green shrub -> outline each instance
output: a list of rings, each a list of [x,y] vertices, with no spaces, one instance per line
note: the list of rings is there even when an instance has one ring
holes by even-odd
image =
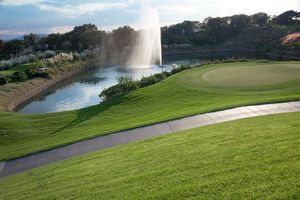
[[[30,79],[36,76],[37,70],[32,68],[28,69],[27,69],[24,71],[28,78],[29,79]]]
[[[140,87],[144,87],[155,84],[161,81],[167,77],[165,73],[158,73],[160,74],[155,74],[148,77],[143,77],[138,83]]]
[[[191,68],[191,66],[189,65],[181,65],[178,67],[174,68],[171,72],[171,74],[175,74],[180,72]]]
[[[124,77],[120,77],[118,81],[118,84],[111,87],[107,89],[105,89],[101,92],[100,97],[104,100],[108,100],[113,98],[114,97],[124,94],[128,93],[128,92],[136,89],[139,87],[138,82],[139,81],[135,81],[130,78]]]
[[[4,76],[6,77],[0,77],[0,85],[2,85],[6,84],[13,81],[12,80],[9,76]]]
[[[122,77],[120,78],[119,78],[118,82],[119,88],[120,88],[122,92],[126,93],[130,91],[138,88],[138,82],[133,80],[131,79],[133,78]]]
[[[143,77],[140,81],[135,81],[130,78],[124,77],[122,77],[118,80],[118,84],[103,90],[99,96],[104,100],[104,101],[109,100],[117,96],[125,94],[129,92],[138,88],[141,88],[155,84],[159,82],[172,75],[187,69],[189,69],[192,67],[189,65],[181,65],[181,66],[174,69],[170,72],[164,72],[152,75],[147,77]]]
[[[21,82],[24,81],[28,80],[28,77],[25,72],[21,71],[17,71],[13,73],[11,77],[12,78],[14,82],[21,81]]]
[[[170,72],[165,71],[161,73],[164,74],[165,77],[168,77],[172,75],[171,72]]]

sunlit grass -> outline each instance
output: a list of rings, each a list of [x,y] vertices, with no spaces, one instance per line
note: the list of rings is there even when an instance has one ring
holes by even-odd
[[[0,71],[0,77],[1,75],[4,76],[10,75],[17,71],[24,71],[31,68],[36,66],[37,64],[38,63],[34,62],[33,63],[21,64],[8,70],[6,70]]]
[[[74,142],[84,139],[111,133],[117,131],[158,122],[191,115],[201,113],[244,105],[295,100],[300,100],[300,78],[290,82],[286,82],[281,85],[272,85],[265,88],[260,88],[259,91],[251,89],[239,89],[217,88],[200,80],[202,76],[191,78],[196,74],[200,74],[211,70],[229,67],[242,67],[266,65],[275,65],[279,63],[275,62],[264,63],[258,62],[246,62],[244,63],[234,63],[211,65],[188,70],[176,75],[172,76],[158,84],[137,90],[133,92],[97,106],[86,108],[80,110],[58,113],[35,115],[23,115],[12,113],[0,113],[0,160],[12,158]],[[278,62],[284,64],[298,67],[300,62]]]
[[[0,180],[0,199],[177,199],[290,199],[299,199],[300,175],[300,113],[294,113],[252,118],[203,127],[137,143],[117,147],[64,161],[30,171],[4,178]]]

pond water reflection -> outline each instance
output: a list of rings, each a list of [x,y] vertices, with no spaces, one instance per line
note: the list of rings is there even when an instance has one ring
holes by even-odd
[[[57,112],[62,111],[78,109],[98,104],[102,101],[99,96],[102,90],[116,84],[118,80],[121,76],[131,77],[135,80],[153,74],[161,72],[163,70],[170,71],[172,62],[164,64],[163,68],[154,65],[149,67],[131,66],[113,66],[103,67],[89,71],[63,81],[45,92],[26,105],[18,111],[19,113],[30,114]],[[191,64],[199,62],[199,60],[184,60],[180,61],[176,61],[177,64]]]

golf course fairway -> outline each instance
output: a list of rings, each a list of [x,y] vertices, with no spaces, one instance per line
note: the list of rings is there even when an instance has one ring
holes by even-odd
[[[246,119],[198,128],[141,142],[133,143],[55,163],[47,166],[0,179],[0,199],[94,199],[208,199],[299,199],[300,175],[300,113],[291,113],[289,114],[271,115]]]
[[[155,85],[139,89],[101,104],[79,110],[58,113],[31,115],[23,115],[15,113],[0,112],[0,160],[5,160],[56,147],[86,139],[112,133],[118,131],[197,114],[214,111],[246,105],[300,100],[300,62],[251,61],[250,62],[223,63],[200,66],[172,76]]]

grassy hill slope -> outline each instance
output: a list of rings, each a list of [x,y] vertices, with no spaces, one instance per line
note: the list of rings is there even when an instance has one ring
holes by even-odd
[[[208,126],[192,130],[114,148],[61,162],[20,174],[5,178],[0,180],[0,199],[148,199],[300,199],[300,113],[293,113],[252,118]]]
[[[95,106],[74,111],[58,113],[35,115],[22,115],[14,113],[0,113],[0,160],[8,159],[47,149],[88,138],[102,135],[121,130],[196,114],[244,105],[272,102],[295,100],[300,100],[300,62],[259,62],[229,63],[210,65],[192,69],[173,76],[155,85],[137,90],[108,102]],[[245,69],[244,76],[240,76],[234,81],[241,87],[232,87],[230,84],[225,87],[220,87],[219,81],[229,81],[224,79],[222,69],[226,69],[224,76],[229,78],[236,74],[241,75],[241,70]],[[245,76],[249,80],[257,83],[255,86],[243,85]],[[263,79],[270,76],[276,77],[269,83],[265,83]],[[251,77],[246,76],[250,70]],[[209,73],[215,71],[212,77]]]

